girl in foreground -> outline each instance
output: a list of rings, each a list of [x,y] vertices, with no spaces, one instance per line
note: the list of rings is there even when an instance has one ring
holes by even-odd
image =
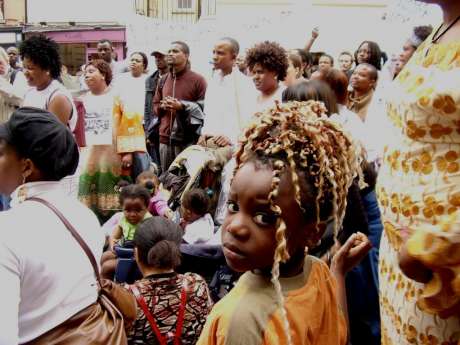
[[[332,269],[339,287],[325,264],[311,256],[307,255],[307,249],[316,246],[325,229],[327,221],[332,219],[339,225],[345,213],[347,191],[356,176],[362,177],[354,147],[350,138],[324,116],[321,104],[312,101],[304,103],[291,103],[279,105],[259,115],[254,124],[246,130],[245,136],[236,154],[237,169],[229,192],[228,213],[222,228],[222,242],[227,263],[234,271],[245,272],[231,292],[213,308],[197,344],[322,344],[326,345],[345,344],[347,340],[345,316],[342,311],[346,309],[344,289],[344,274],[369,250],[369,243],[363,234],[354,234],[333,261]]]

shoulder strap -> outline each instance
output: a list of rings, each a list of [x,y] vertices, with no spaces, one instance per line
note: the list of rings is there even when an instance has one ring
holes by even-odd
[[[45,110],[48,110],[49,105],[50,105],[52,98],[54,95],[59,89],[57,88],[55,88],[50,94],[47,99],[45,105]]]
[[[95,275],[100,287],[102,286],[101,279],[95,257],[92,252],[88,246],[79,234],[75,229],[60,211],[53,205],[47,201],[41,198],[36,197],[32,197],[25,200],[35,201],[40,203],[46,206],[53,211],[64,224],[74,238],[85,252],[93,267]]]
[[[18,70],[14,69],[12,69],[12,71],[10,75],[10,80],[9,80],[11,85],[13,85],[17,74]]]

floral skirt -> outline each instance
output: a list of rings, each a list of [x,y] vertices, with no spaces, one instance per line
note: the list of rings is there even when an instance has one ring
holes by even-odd
[[[81,202],[82,202],[95,212],[102,224],[115,213],[121,210],[119,202],[119,195],[117,186],[120,180],[125,180],[131,183],[131,178],[128,176],[122,176],[121,159],[112,145],[94,145],[96,146],[85,147],[81,149],[80,158],[80,176],[79,181],[78,196]]]

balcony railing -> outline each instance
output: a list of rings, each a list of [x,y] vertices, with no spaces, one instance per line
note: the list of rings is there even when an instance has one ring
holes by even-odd
[[[216,13],[216,0],[135,0],[135,9],[137,14],[166,21],[193,23],[197,22],[201,18],[213,17]]]

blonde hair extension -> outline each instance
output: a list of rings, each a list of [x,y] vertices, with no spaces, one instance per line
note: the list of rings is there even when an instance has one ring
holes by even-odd
[[[289,260],[289,255],[286,236],[286,225],[282,217],[282,210],[276,203],[281,179],[284,173],[289,173],[295,192],[294,198],[308,221],[316,222],[316,234],[307,235],[307,247],[322,236],[320,223],[334,217],[334,237],[336,237],[344,217],[347,203],[347,193],[354,179],[358,178],[360,186],[364,186],[360,157],[352,140],[342,129],[327,118],[323,104],[315,101],[302,102],[278,103],[274,107],[254,116],[254,122],[247,128],[235,154],[236,164],[235,172],[245,163],[252,160],[259,161],[270,166],[273,172],[271,188],[268,198],[272,212],[278,217],[277,227],[275,235],[277,244],[274,255],[271,280],[275,289],[288,342],[292,344],[291,334],[280,281],[280,264]],[[302,200],[302,186],[311,191],[314,202],[314,210],[311,209],[311,200]]]

